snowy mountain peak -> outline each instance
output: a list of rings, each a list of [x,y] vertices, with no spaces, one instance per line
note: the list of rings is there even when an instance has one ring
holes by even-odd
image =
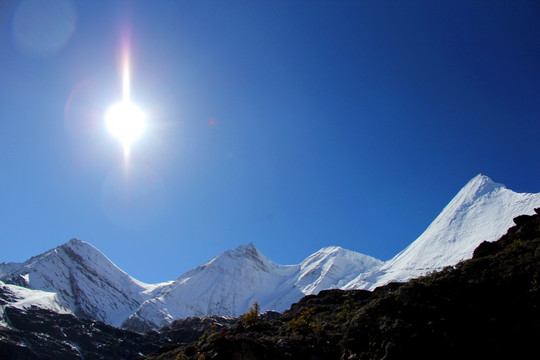
[[[345,251],[348,251],[338,246],[329,246],[327,247],[322,248],[316,253],[321,253],[328,254],[337,253]]]
[[[248,266],[246,263],[253,264],[249,266],[254,266],[258,269],[267,272],[276,267],[278,265],[276,264],[264,256],[255,246],[251,241],[250,243],[241,245],[233,249],[227,250],[214,258],[202,266],[202,267],[206,268],[211,265],[226,268],[231,268],[241,266]]]
[[[263,256],[260,252],[255,246],[252,242],[249,243],[240,245],[233,249],[225,251],[225,254],[232,256],[236,256],[240,257],[242,256],[259,257]]]
[[[102,252],[89,243],[82,240],[75,238],[73,238],[64,244],[59,246],[58,248],[60,248],[64,249],[68,248],[80,254],[80,255],[84,255],[90,253],[95,253],[105,257]]]
[[[480,174],[470,180],[462,189],[458,194],[467,195],[468,198],[477,198],[482,196],[488,193],[495,191],[499,189],[506,189],[505,185],[498,183],[494,182],[490,177]]]
[[[137,281],[121,270],[97,249],[88,243],[77,239],[73,239],[68,242],[44,253],[33,257],[24,263],[20,264],[4,264],[1,280],[7,283],[23,286],[32,289],[53,292],[57,293],[61,303],[71,309],[74,314],[82,317],[100,320],[117,326],[145,300],[152,295],[152,291],[159,285],[148,285]]]
[[[44,298],[43,306],[70,310],[76,315],[103,321],[114,326],[122,326],[139,331],[159,328],[178,318],[213,315],[236,316],[246,312],[256,300],[263,310],[284,310],[304,296],[328,289],[370,289],[394,281],[404,281],[471,257],[475,248],[484,240],[495,241],[512,225],[512,219],[519,215],[533,213],[535,208],[540,207],[540,194],[518,194],[493,181],[485,175],[479,174],[468,182],[456,195],[418,239],[397,255],[385,263],[372,257],[336,246],[324,247],[296,265],[280,265],[265,257],[251,242],[223,252],[204,264],[189,271],[172,282],[153,285],[144,284],[132,278],[113,264],[105,255],[88,243],[75,239],[22,263],[0,263],[0,280],[8,284],[55,293],[58,297],[4,286],[6,296],[17,292],[21,295],[14,300],[18,305]],[[25,298],[33,299],[24,303]]]
[[[480,173],[479,174],[471,179],[465,186],[466,187],[471,183],[477,182],[480,183],[491,183],[495,184],[495,183],[491,178],[484,174]]]
[[[81,240],[77,238],[73,238],[66,243],[63,245],[67,245],[84,244],[88,244],[88,243]]]
[[[304,260],[300,265],[300,272],[297,280],[295,286],[301,289],[304,294],[314,294],[324,289],[339,288],[345,285],[359,274],[380,267],[384,262],[369,256],[336,246],[329,246],[321,249]]]
[[[331,258],[334,259],[339,257],[342,258],[346,258],[354,261],[363,262],[372,262],[369,266],[374,265],[382,264],[381,261],[370,256],[353,251],[337,246],[329,246],[321,249],[311,255],[303,261],[299,266],[304,267],[310,263],[317,262],[323,259],[327,259]]]
[[[442,268],[449,265],[454,265],[460,261],[471,257],[475,248],[483,241],[494,241],[504,234],[509,227],[513,225],[513,218],[523,214],[533,214],[536,207],[540,206],[540,194],[531,194],[517,193],[508,189],[503,185],[495,182],[485,175],[480,174],[468,182],[457,194],[423,233],[408,247],[384,264],[381,268],[369,273],[362,274],[348,284],[345,288],[365,288],[370,289],[387,283],[391,281],[404,281]]]
[[[57,254],[59,250],[63,251],[67,255],[71,257],[82,265],[96,265],[109,267],[113,267],[121,271],[102,253],[96,248],[90,244],[78,239],[74,238],[66,243],[50,251]]]

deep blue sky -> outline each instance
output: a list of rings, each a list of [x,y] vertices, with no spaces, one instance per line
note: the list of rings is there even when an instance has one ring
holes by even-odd
[[[143,282],[169,281],[227,249],[252,241],[266,256],[281,264],[297,263],[323,246],[336,245],[387,260],[417,238],[465,183],[480,172],[518,192],[540,192],[540,20],[540,7],[536,1],[72,1],[51,10],[36,1],[10,1],[0,4],[0,261],[22,261],[76,237],[93,244],[124,270]],[[122,45],[129,43],[132,66],[132,99],[148,113],[148,131],[132,146],[129,163],[125,164],[121,146],[105,129],[103,118],[106,108],[121,97],[120,60]]]

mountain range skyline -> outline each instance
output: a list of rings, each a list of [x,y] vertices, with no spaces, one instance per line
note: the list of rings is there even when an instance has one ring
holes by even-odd
[[[228,250],[178,277],[173,281],[151,284],[142,283],[119,268],[100,251],[87,242],[75,239],[21,263],[0,263],[0,280],[6,283],[49,292],[43,306],[50,302],[52,308],[66,308],[78,316],[102,321],[110,325],[141,331],[161,328],[176,319],[192,316],[240,316],[256,300],[263,310],[283,311],[302,297],[329,289],[372,289],[394,281],[402,282],[455,264],[471,257],[474,250],[482,241],[496,241],[512,223],[512,219],[519,215],[534,213],[534,209],[540,206],[540,193],[532,194],[517,193],[481,174],[469,181],[454,197],[421,236],[387,262],[336,246],[325,247],[295,265],[280,265],[266,257],[251,243]],[[18,301],[30,306],[33,301]],[[29,290],[16,290],[22,294]]]
[[[402,2],[301,0],[297,1],[144,1],[6,0],[0,12],[0,69],[0,171],[0,222],[3,260],[20,262],[74,238],[85,240],[104,252],[121,268],[147,284],[172,279],[236,245],[253,242],[263,254],[281,264],[297,264],[329,243],[387,261],[420,235],[465,182],[479,173],[486,173],[518,192],[538,192],[540,171],[537,165],[540,103],[535,95],[540,93],[540,6],[535,2],[519,0],[509,2],[427,1]],[[107,120],[113,105],[127,99],[142,113],[146,124],[129,136],[115,133]],[[394,226],[387,226],[387,216],[394,216]]]
[[[488,176],[480,173],[469,181],[461,190],[460,193],[470,185],[491,188],[495,189],[499,188],[506,189],[505,185],[495,182]],[[502,214],[499,214],[499,220],[504,219],[504,223],[500,226],[504,227],[509,225],[512,223],[510,217],[512,216],[507,213],[516,213],[516,210],[511,208],[505,211],[506,215]],[[255,241],[249,241],[245,243],[239,243],[233,249],[237,249],[252,246],[257,247]],[[330,248],[336,248],[343,249],[359,253],[351,249],[345,249],[344,247],[333,244],[328,244],[317,251],[321,251]],[[74,237],[68,241],[57,246],[61,246],[73,241],[84,243],[94,247],[90,242]],[[408,246],[398,251],[386,261],[391,261],[392,259],[406,251]],[[176,278],[165,279],[167,278],[160,278],[156,283],[171,281]],[[10,259],[1,259],[3,263],[10,262]],[[528,212],[532,212],[533,208],[534,207],[530,206]],[[407,242],[411,245],[415,240]],[[434,218],[430,221],[432,222],[438,220]],[[467,251],[472,254],[472,248]],[[536,194],[534,193],[524,193],[524,195],[531,194]],[[446,206],[452,206],[449,202]],[[206,261],[210,261],[214,258],[211,258]],[[296,263],[297,264],[301,264],[301,261]],[[292,264],[282,264],[285,265],[294,265]],[[380,261],[384,261],[386,260],[378,259]],[[458,196],[459,192],[454,195]],[[230,251],[231,249],[229,249],[224,251]],[[420,238],[423,236],[422,232]],[[364,254],[367,255],[371,257],[369,254]],[[512,192],[514,191],[510,190],[508,191]]]
[[[527,357],[535,352],[535,340],[538,336],[538,289],[537,285],[540,237],[540,208],[535,208],[535,215],[522,215],[514,218],[514,225],[496,242],[482,242],[474,251],[473,258],[414,280],[382,286],[373,291],[359,290],[325,290],[316,295],[306,296],[282,313],[268,312],[257,318],[248,316],[253,310],[240,317],[209,316],[179,319],[154,331],[142,332],[117,328],[95,320],[75,316],[58,304],[57,294],[0,283],[0,331],[1,335],[0,352],[8,358],[41,359],[132,359],[142,356],[146,359],[176,359],[180,356],[192,360],[217,356],[224,359],[239,357],[280,359],[314,357],[340,359],[344,354],[354,357],[403,359],[405,353],[407,358],[431,358],[435,353],[448,359],[470,354],[482,358],[487,354],[490,358]],[[230,255],[259,259],[259,267],[265,262],[251,244],[226,252]],[[75,247],[80,241],[74,240],[55,250],[63,253],[65,245]],[[306,320],[311,326],[302,328]],[[30,280],[28,274],[21,279]],[[315,312],[317,318],[308,317]]]

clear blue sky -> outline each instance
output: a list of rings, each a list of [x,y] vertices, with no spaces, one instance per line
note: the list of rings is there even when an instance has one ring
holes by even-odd
[[[169,281],[227,249],[252,241],[266,256],[281,264],[295,264],[324,246],[336,245],[387,260],[417,238],[465,183],[480,172],[518,192],[540,192],[540,4],[534,1],[66,1],[51,9],[39,2],[6,0],[0,4],[0,261],[22,261],[76,237],[95,245],[126,272],[145,282]],[[119,142],[106,131],[103,118],[106,108],[121,97],[120,52],[129,39],[132,68],[131,99],[146,111],[149,128],[133,146],[126,165]]]

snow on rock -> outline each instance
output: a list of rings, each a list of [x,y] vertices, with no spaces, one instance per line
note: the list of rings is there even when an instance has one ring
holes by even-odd
[[[339,288],[357,274],[383,264],[374,258],[337,247],[324,248],[297,265],[278,265],[267,258],[251,243],[226,251],[204,264],[186,273],[175,281],[153,285],[145,284],[134,279],[117,267],[100,252],[88,243],[74,239],[65,244],[21,263],[0,263],[0,280],[26,288],[56,293],[58,302],[78,316],[102,321],[113,326],[122,326],[138,331],[153,329],[169,324],[175,319],[193,316],[237,316],[246,312],[256,300],[263,310],[284,310],[305,295],[316,293],[322,289]],[[37,297],[32,298],[38,303]]]
[[[382,264],[379,260],[341,248],[333,247],[322,249],[298,265],[278,265],[267,258],[251,243],[225,252],[206,263],[184,274],[155,298],[146,301],[123,326],[137,330],[160,327],[169,324],[173,319],[194,316],[220,315],[225,316],[238,316],[246,312],[251,304],[257,300],[262,311],[271,310],[283,311],[307,294],[311,294],[323,289],[336,288],[343,284],[352,275]]]
[[[254,301],[258,301],[263,310],[268,301],[273,299],[280,286],[296,273],[297,266],[279,266],[265,257],[251,243],[224,252],[206,263],[186,273],[180,277],[160,295],[143,303],[130,320],[143,321],[153,328],[163,326],[169,323],[174,319],[195,316],[219,315],[224,316],[237,316],[245,312]],[[301,292],[296,290],[300,297]]]
[[[371,289],[395,281],[405,281],[441,269],[446,266],[454,265],[463,260],[471,258],[475,248],[483,241],[494,241],[506,233],[507,229],[513,225],[513,218],[519,215],[534,213],[534,208],[540,206],[540,194],[517,193],[507,189],[504,185],[493,182],[489,177],[480,174],[468,182],[451,201],[420,237],[405,249],[387,262],[380,268],[361,274],[346,285],[344,289]]]
[[[16,285],[6,284],[0,281],[0,297],[3,303],[2,307],[11,307],[23,310],[33,307],[48,310],[63,314],[71,314],[71,311],[61,302],[56,293],[30,289],[22,287]]]
[[[117,267],[99,251],[89,244],[77,239],[72,239],[68,243],[34,257],[21,264],[11,263],[0,266],[4,271],[9,268],[9,273],[4,274],[1,279],[5,282],[22,286],[27,288],[57,293],[61,303],[71,309],[75,315],[101,321],[118,327],[123,320],[135,311],[142,302],[149,298],[164,285],[148,285],[135,280]]]
[[[56,293],[29,289],[16,285],[6,284],[0,280],[0,326],[9,326],[9,320],[5,314],[5,308],[7,307],[16,308],[24,311],[31,308],[36,308],[54,311],[54,312],[64,314],[71,314],[70,309],[64,305],[58,297]]]
[[[383,262],[372,257],[338,247],[333,246],[324,248],[305,259],[300,265],[300,271],[296,281],[295,286],[301,289],[304,294],[317,294],[320,290],[340,288],[344,286],[359,274],[381,266]]]

